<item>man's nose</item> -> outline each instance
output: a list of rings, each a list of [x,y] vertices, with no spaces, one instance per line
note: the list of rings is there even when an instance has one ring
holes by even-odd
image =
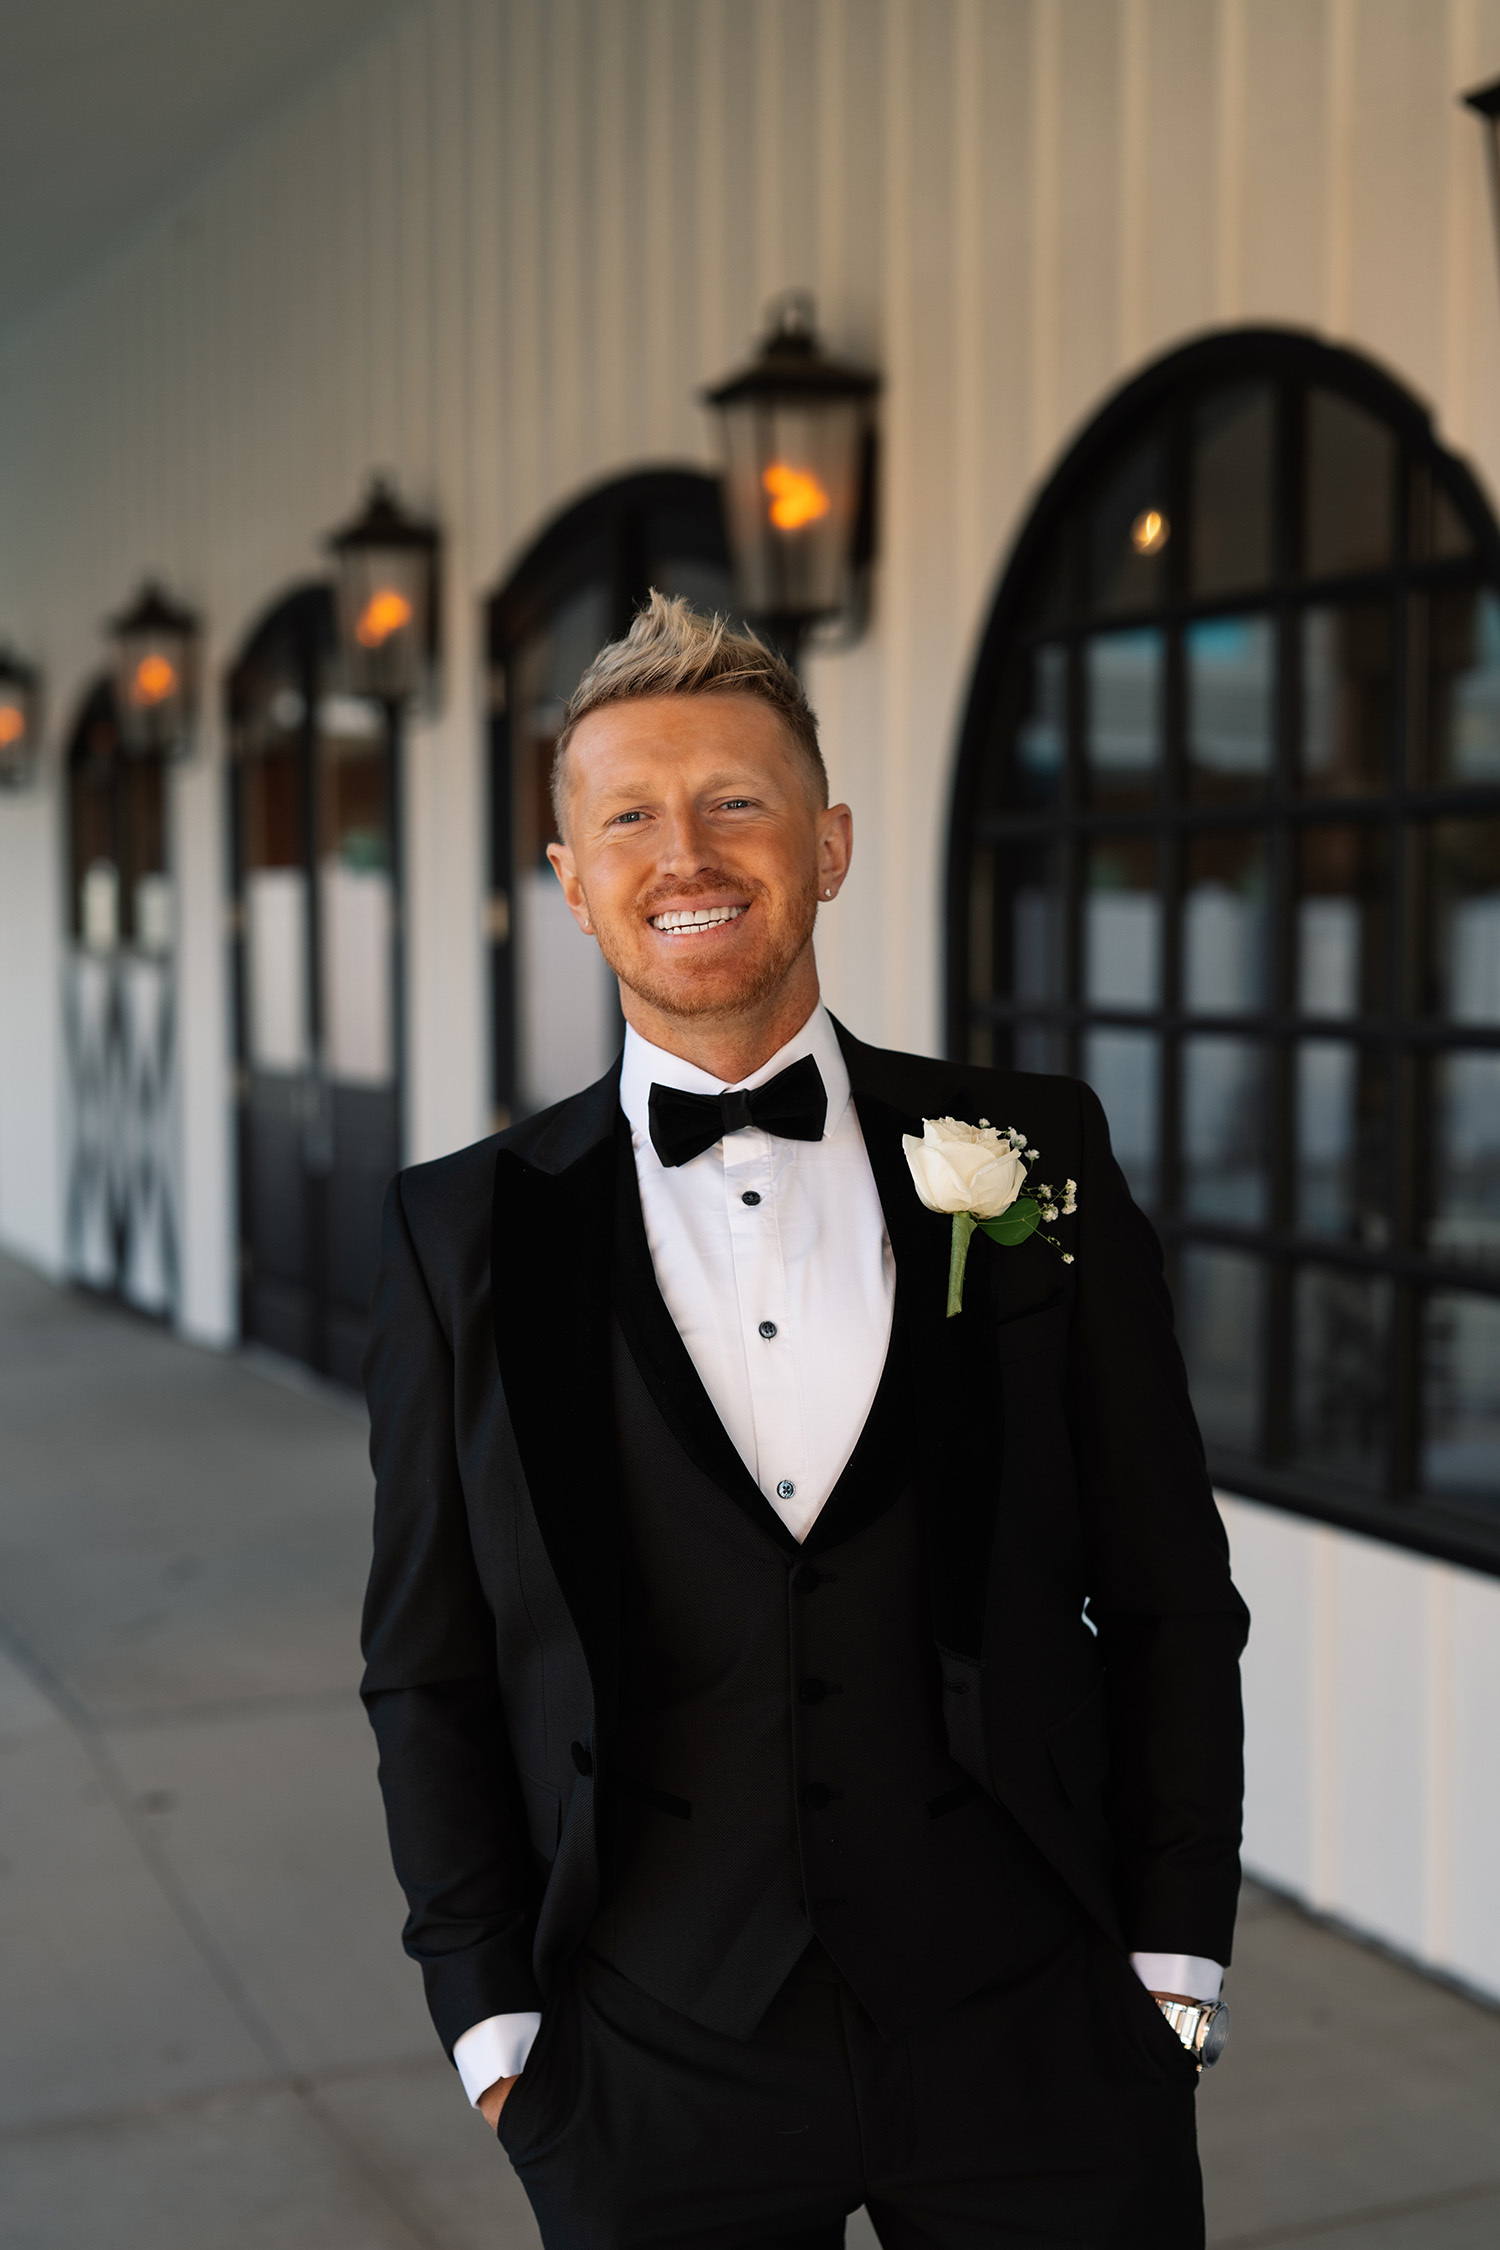
[[[683,807],[669,813],[661,832],[659,851],[659,863],[663,870],[679,875],[698,872],[717,863],[712,833],[693,807]]]

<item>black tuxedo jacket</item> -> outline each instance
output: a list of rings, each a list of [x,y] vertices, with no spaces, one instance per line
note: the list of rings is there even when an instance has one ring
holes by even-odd
[[[1242,1764],[1238,1661],[1248,1627],[1205,1469],[1153,1231],[1128,1196],[1096,1097],[1075,1080],[986,1072],[870,1048],[838,1032],[896,1260],[899,1317],[911,1344],[932,1619],[952,1756],[1011,1812],[1098,1923],[1122,1946],[1229,1959],[1237,1890]],[[364,1696],[376,1730],[393,1858],[411,1909],[404,1934],[445,2046],[488,2015],[537,2008],[598,1910],[600,1817],[608,1814],[620,1663],[622,1502],[610,1370],[613,1213],[621,1178],[617,1069],[587,1091],[457,1155],[404,1172],[390,1187],[365,1373],[377,1486],[374,1555],[364,1614]],[[974,1235],[962,1315],[945,1318],[950,1222],[918,1202],[900,1142],[936,1114],[1024,1127],[1048,1180],[1077,1179],[1078,1218],[1058,1225],[1074,1264],[1037,1237],[1011,1249]]]

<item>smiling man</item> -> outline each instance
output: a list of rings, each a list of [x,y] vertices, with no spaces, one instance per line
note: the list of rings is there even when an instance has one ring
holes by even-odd
[[[1192,2093],[1217,2046],[1238,1883],[1242,1606],[1232,1587],[1151,1230],[1130,1200],[1094,1096],[1073,1080],[1005,1075],[866,1048],[820,1006],[813,934],[850,868],[851,812],[830,804],[814,721],[795,673],[760,644],[655,595],[624,641],[604,649],[572,699],[555,758],[556,870],[580,929],[620,979],[624,1056],[599,1084],[500,1136],[393,1182],[366,1370],[378,1502],[363,1646],[393,1853],[436,2029],[527,2188],[547,2250],[832,2248],[862,2202],[887,2247],[1201,2245]],[[1076,1182],[1076,1211],[1017,1243],[974,1234],[960,1312],[948,1315],[950,1221],[920,1199],[902,1147],[931,1118],[1021,1121],[1036,1172]]]

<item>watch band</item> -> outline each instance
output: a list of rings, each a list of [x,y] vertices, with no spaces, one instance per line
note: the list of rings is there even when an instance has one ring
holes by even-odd
[[[1227,2042],[1228,2030],[1228,2010],[1225,2002],[1196,2003],[1158,1998],[1157,2004],[1168,2024],[1197,2064],[1199,2071],[1217,2062]]]

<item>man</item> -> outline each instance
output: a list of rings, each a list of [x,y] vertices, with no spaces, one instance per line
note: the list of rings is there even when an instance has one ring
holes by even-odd
[[[555,753],[556,869],[574,916],[620,979],[624,1057],[597,1086],[467,1152],[402,1174],[390,1191],[367,1372],[378,1509],[363,1645],[393,1853],[437,2031],[526,2185],[546,2245],[833,2246],[862,2201],[886,2245],[1185,2245],[1204,2238],[1192,2095],[1235,1916],[1241,1778],[1238,1658],[1247,1629],[1205,1473],[1152,1233],[1131,1202],[1086,1087],[879,1052],[856,1041],[820,1007],[812,931],[849,871],[851,812],[830,805],[813,719],[794,672],[759,644],[658,597],[579,684]],[[1017,1245],[974,1234],[960,1312],[947,1316],[950,1222],[919,1199],[902,1144],[937,1117],[1024,1125],[1036,1182],[1075,1180],[1077,1210]]]

